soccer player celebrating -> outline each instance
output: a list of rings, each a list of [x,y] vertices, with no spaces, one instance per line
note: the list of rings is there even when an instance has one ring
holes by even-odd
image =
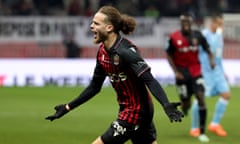
[[[66,113],[87,101],[101,91],[100,90],[107,75],[113,87],[117,94],[117,98],[119,106],[118,118],[110,125],[109,129],[94,141],[93,144],[122,144],[130,139],[133,144],[138,144],[142,143],[147,144],[157,144],[156,137],[156,131],[153,122],[153,105],[148,89],[150,90],[153,95],[162,105],[164,110],[171,121],[181,121],[183,114],[177,110],[177,106],[181,103],[170,103],[164,91],[160,85],[150,72],[150,68],[140,55],[135,45],[125,38],[119,33],[129,34],[134,31],[136,24],[134,18],[120,13],[117,9],[111,6],[102,6],[96,13],[90,26],[91,30],[94,34],[94,43],[101,44],[98,51],[96,64],[93,76],[91,81],[87,88],[74,100],[66,104],[59,105],[55,107],[56,113],[45,118],[52,121],[63,116]]]
[[[218,135],[219,136],[226,136],[227,132],[223,129],[221,125],[219,124],[222,117],[223,116],[229,101],[230,97],[230,90],[226,79],[225,76],[222,63],[223,41],[223,37],[221,33],[218,33],[218,29],[220,28],[220,32],[221,32],[223,21],[222,17],[219,15],[214,15],[210,17],[210,22],[209,27],[203,30],[202,32],[210,46],[210,48],[213,54],[214,54],[214,58],[216,65],[214,69],[211,69],[206,55],[201,49],[199,54],[200,58],[201,65],[203,73],[203,77],[205,82],[205,89],[206,87],[205,95],[208,97],[213,96],[220,95],[215,107],[215,110],[212,121],[208,127],[208,130]],[[196,129],[199,127],[195,124],[198,123],[198,112],[197,114],[198,108],[197,103],[194,103],[192,109],[192,129]]]
[[[182,102],[182,110],[186,115],[191,106],[191,96],[194,94],[198,102],[199,108],[199,123],[200,131],[196,132],[200,134],[193,136],[198,136],[199,140],[203,142],[208,142],[209,138],[205,134],[205,126],[206,120],[207,110],[204,99],[204,89],[203,80],[201,72],[201,68],[198,55],[199,46],[201,45],[208,56],[210,63],[212,69],[214,65],[213,57],[208,44],[206,40],[202,34],[198,31],[192,30],[191,26],[192,22],[192,17],[188,15],[181,15],[180,17],[181,29],[174,32],[170,34],[169,40],[166,49],[167,57],[168,61],[174,72],[179,96]]]

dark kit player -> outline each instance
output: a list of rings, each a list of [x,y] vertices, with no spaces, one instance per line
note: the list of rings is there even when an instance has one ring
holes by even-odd
[[[205,104],[204,95],[204,87],[200,63],[198,54],[199,46],[203,46],[202,47],[208,55],[211,67],[214,68],[213,56],[210,50],[207,42],[203,35],[198,31],[192,30],[191,27],[192,21],[192,17],[188,15],[181,15],[180,17],[181,29],[174,32],[170,34],[170,36],[166,50],[167,54],[167,58],[174,72],[176,80],[177,90],[178,88],[178,93],[182,102],[182,110],[186,115],[191,105],[191,95],[194,94],[197,100],[199,107],[199,120],[200,132],[197,132],[199,136],[199,140],[203,142],[207,142],[209,141],[208,137],[204,133],[207,113],[207,109]]]
[[[92,144],[122,144],[128,140],[130,140],[135,144],[157,144],[156,137],[156,131],[153,122],[153,103],[146,87],[147,86],[151,92],[162,105],[170,121],[181,121],[183,114],[177,110],[177,106],[181,103],[170,103],[165,93],[157,81],[153,77],[150,71],[150,67],[145,62],[139,54],[135,46],[127,39],[120,35],[120,31],[125,34],[130,34],[134,30],[136,23],[132,17],[120,14],[118,10],[110,6],[105,6],[100,8],[94,17],[91,26],[91,30],[94,34],[94,43],[100,44],[97,56],[97,61],[92,79],[88,87],[74,100],[67,104],[59,105],[55,107],[56,113],[45,118],[52,121],[61,117],[68,112],[87,101],[98,93],[101,89],[104,81],[107,76],[109,77],[111,83],[117,94],[117,98],[119,105],[119,109],[118,118],[114,121],[106,132],[95,140]]]

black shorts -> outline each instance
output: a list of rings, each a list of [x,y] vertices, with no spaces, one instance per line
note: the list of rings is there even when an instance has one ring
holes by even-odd
[[[182,69],[179,71],[183,74],[184,78],[185,79],[180,80],[176,80],[177,89],[179,94],[182,101],[186,101],[190,100],[190,99],[192,95],[197,93],[200,92],[204,93],[204,81],[202,76],[201,75],[196,77],[192,77],[188,71],[189,70],[183,69]]]
[[[126,141],[131,140],[133,144],[150,144],[156,140],[156,130],[154,125],[153,122],[149,123],[143,123],[139,125],[133,125],[121,120],[117,120],[113,122],[109,128],[101,137],[102,141],[103,139],[104,144],[124,144]]]

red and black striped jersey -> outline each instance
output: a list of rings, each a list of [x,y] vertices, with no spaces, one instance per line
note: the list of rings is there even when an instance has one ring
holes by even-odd
[[[118,119],[126,121],[133,124],[137,124],[143,115],[152,111],[152,101],[147,89],[143,80],[139,78],[142,73],[150,69],[150,68],[143,59],[140,55],[136,47],[128,40],[119,35],[114,45],[108,50],[105,49],[103,43],[99,48],[97,56],[97,62],[94,73],[95,76],[108,76],[111,83],[117,94],[117,98],[120,108],[119,110]]]
[[[209,47],[208,43],[207,42],[203,35],[198,31],[192,31],[190,35],[189,33],[189,36],[184,36],[181,31],[178,30],[170,34],[169,42],[167,47],[166,50],[170,55],[172,55],[173,60],[177,68],[186,68],[190,73],[193,77],[195,77],[201,75],[201,71],[199,57],[198,51],[199,53],[199,47],[202,46],[204,50],[208,49]]]

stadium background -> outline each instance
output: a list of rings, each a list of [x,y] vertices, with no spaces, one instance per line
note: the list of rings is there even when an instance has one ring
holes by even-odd
[[[77,110],[57,122],[51,123],[44,121],[44,117],[53,112],[53,106],[60,103],[67,102],[74,98],[84,87],[89,81],[97,50],[97,46],[92,44],[88,26],[94,13],[100,6],[108,4],[116,6],[123,12],[136,17],[138,24],[136,32],[129,38],[134,41],[139,48],[143,57],[149,61],[158,79],[162,84],[166,84],[165,89],[170,99],[174,101],[178,100],[174,86],[168,84],[174,83],[173,76],[165,60],[164,46],[168,33],[178,28],[178,18],[179,14],[186,11],[193,15],[196,28],[204,28],[204,22],[211,13],[223,13],[225,22],[224,29],[224,39],[225,43],[224,56],[224,62],[228,77],[233,77],[231,82],[232,98],[227,112],[223,122],[230,135],[226,138],[220,138],[213,135],[209,134],[212,144],[238,144],[240,132],[239,129],[239,106],[240,64],[240,51],[239,47],[240,41],[240,14],[240,3],[236,0],[132,0],[0,0],[0,124],[0,143],[6,144],[55,143],[61,144],[66,143],[78,143],[85,144],[89,143],[106,129],[111,121],[115,118],[117,107],[112,89],[108,87],[104,87],[101,94]],[[186,144],[199,143],[195,139],[188,137],[188,131],[190,118],[186,117],[182,123],[173,125],[169,122],[157,102],[155,106],[156,111],[154,119],[159,133],[158,143],[179,144]],[[67,49],[64,43],[67,37],[75,36],[73,38],[80,50],[78,55],[74,58],[70,58],[66,56]],[[207,101],[209,109],[208,120],[212,114],[216,97]]]
[[[140,0],[69,0],[0,0],[0,14],[1,18],[0,29],[0,48],[1,50],[0,57],[4,58],[8,57],[19,58],[64,58],[66,49],[62,41],[67,34],[74,34],[76,28],[88,30],[88,24],[90,23],[87,19],[91,19],[91,17],[98,7],[106,4],[110,4],[116,6],[124,13],[143,18],[144,19],[139,22],[136,34],[137,38],[145,35],[145,38],[141,39],[140,38],[141,44],[137,43],[142,52],[142,55],[146,58],[164,58],[164,52],[162,48],[164,44],[164,39],[170,31],[178,28],[177,16],[183,12],[188,12],[194,16],[197,26],[202,26],[205,18],[212,13],[216,12],[226,14],[226,13],[237,14],[239,11],[239,4],[237,0],[214,0],[210,1],[204,0],[199,1],[197,0],[149,0],[151,1]],[[225,17],[226,21],[225,27],[225,47],[224,58],[236,59],[240,57],[240,52],[237,47],[239,44],[239,16],[237,15],[232,18]],[[85,31],[85,35],[80,33],[81,37],[75,37],[76,41],[81,49],[81,58],[94,58],[96,53],[96,48],[92,45],[91,41],[87,43],[83,40],[84,38],[91,39],[91,37],[85,37],[90,33]],[[44,29],[31,35],[31,28],[38,25]],[[160,35],[157,35],[157,39],[150,39],[155,37],[153,26],[158,27]],[[149,25],[144,18],[153,19]],[[50,40],[57,36],[60,37],[56,40]],[[30,36],[36,37],[31,40],[28,40]],[[18,20],[11,17],[20,17]],[[75,17],[70,20],[65,20],[71,17]],[[160,44],[155,42],[160,40]],[[151,44],[142,44],[147,42]],[[42,24],[46,21],[46,25]],[[85,26],[81,26],[84,22]],[[157,43],[155,45],[150,43]]]

